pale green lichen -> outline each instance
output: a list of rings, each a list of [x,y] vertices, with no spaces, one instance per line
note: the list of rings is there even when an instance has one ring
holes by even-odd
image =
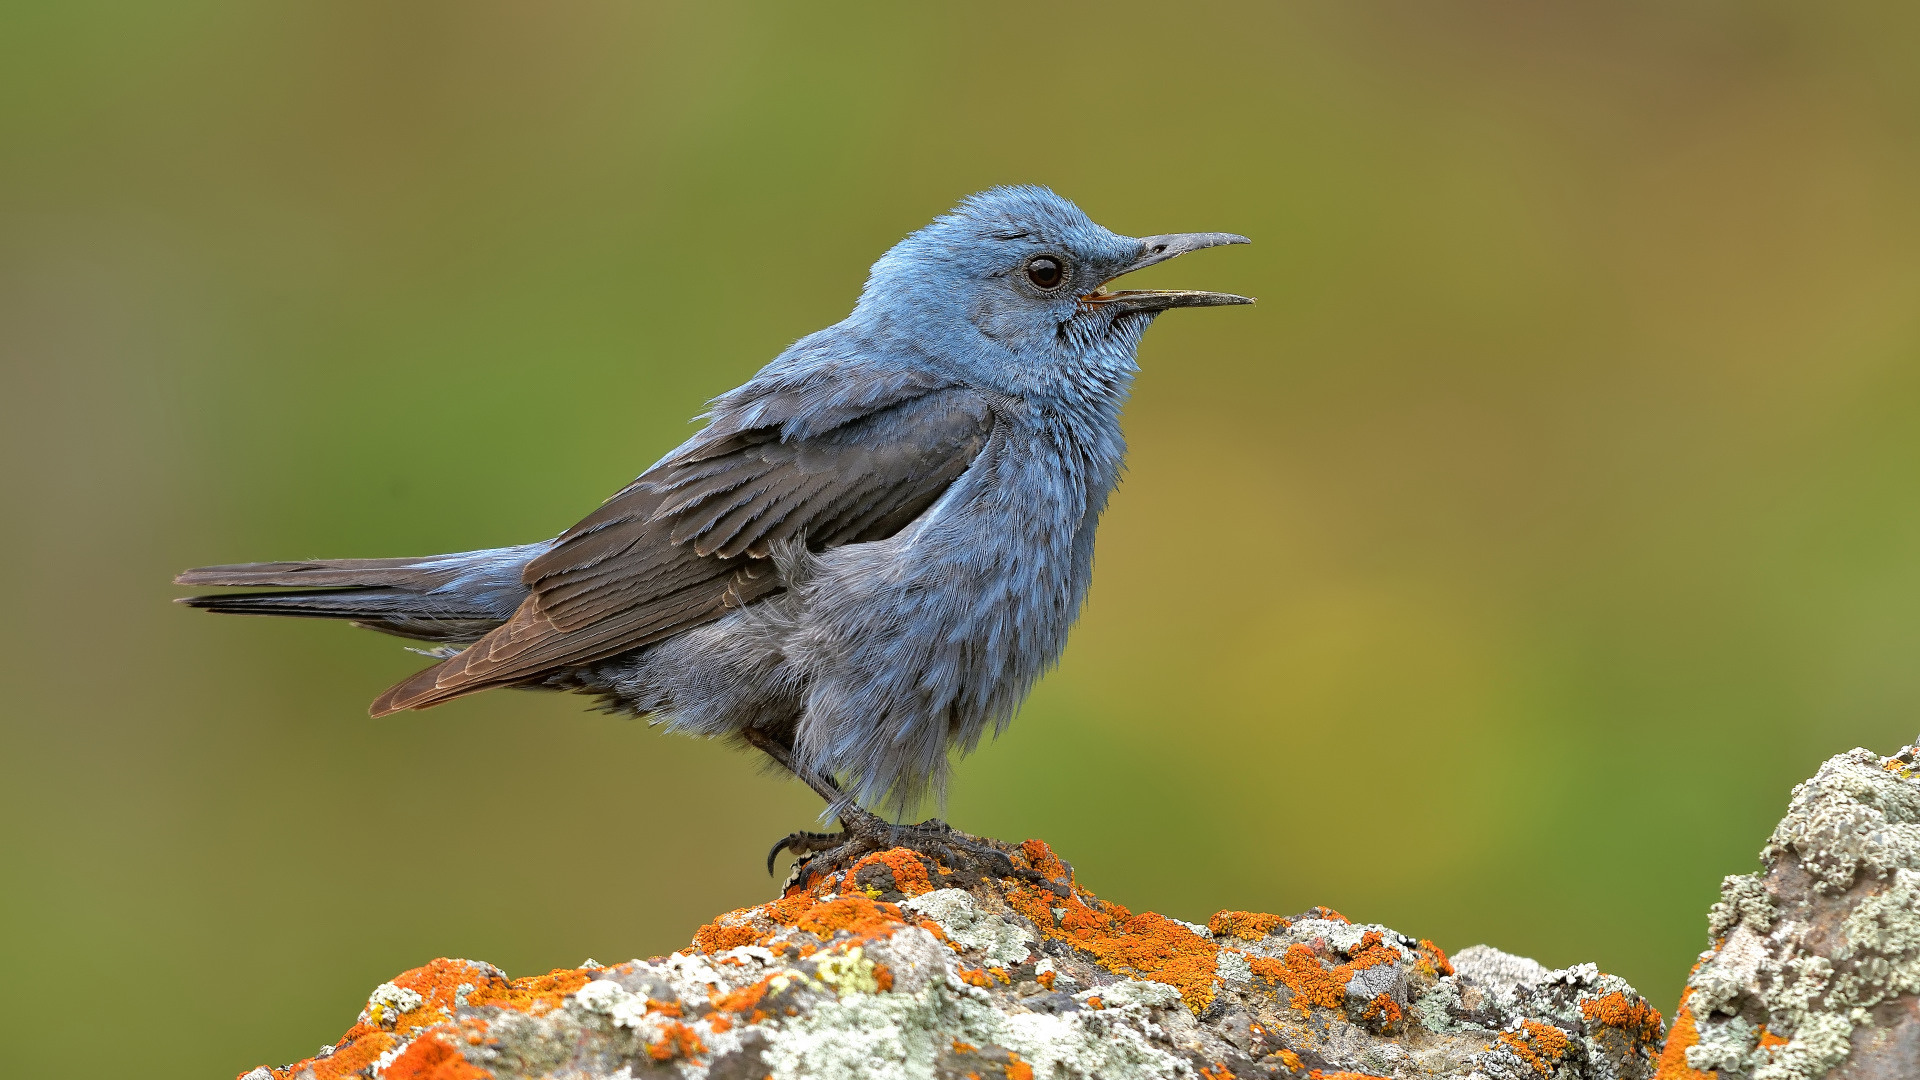
[[[1708,921],[1716,946],[1689,980],[1691,1009],[1700,1041],[1685,1053],[1690,1068],[1761,1080],[1816,1080],[1849,1059],[1854,1028],[1871,1023],[1871,1008],[1893,998],[1920,993],[1920,785],[1909,766],[1911,755],[1887,759],[1858,748],[1827,761],[1813,778],[1796,787],[1788,811],[1762,852],[1769,873],[1727,877]],[[1818,895],[1836,897],[1867,885],[1836,926],[1830,902],[1784,906],[1768,885],[1788,858],[1809,876]],[[1787,1041],[1762,1046],[1759,1017],[1767,1033]]]
[[[1216,970],[1217,977],[1222,984],[1229,987],[1240,988],[1248,986],[1252,980],[1252,970],[1249,960],[1244,952],[1232,949],[1222,949],[1217,957]]]
[[[1863,979],[1882,985],[1889,996],[1920,993],[1920,872],[1903,869],[1895,871],[1886,891],[1863,899],[1842,923],[1850,955]]]
[[[1471,1030],[1478,1030],[1477,1026],[1457,1020],[1455,1014],[1464,1011],[1459,980],[1452,977],[1440,979],[1433,989],[1415,999],[1410,1006],[1419,1025],[1430,1031],[1441,1034],[1455,1034]]]
[[[960,889],[939,889],[900,902],[901,908],[927,917],[940,925],[949,938],[966,949],[981,952],[985,964],[1001,966],[1017,964],[1026,959],[1034,945],[1031,935],[1022,927],[1009,920],[979,910],[972,896]]]
[[[961,1028],[946,996],[935,991],[916,994],[852,994],[840,999],[820,1002],[797,1017],[779,1024],[780,1032],[763,1053],[763,1063],[775,1079],[816,1078],[823,1080],[881,1080],[892,1077],[931,1078],[939,1050],[950,1041],[943,1033]]]
[[[1826,894],[1845,892],[1861,874],[1880,878],[1897,868],[1920,869],[1920,785],[1885,767],[1885,760],[1865,749],[1857,749],[1828,760],[1813,778],[1795,787],[1787,816],[1778,824],[1762,856],[1771,864],[1781,854],[1793,853]]]
[[[1759,1029],[1744,1019],[1736,1016],[1702,1031],[1699,1042],[1686,1050],[1686,1059],[1690,1068],[1703,1071],[1727,1071],[1746,1073],[1766,1062],[1766,1056],[1757,1052]]]
[[[1091,988],[1076,992],[1072,997],[1083,1002],[1097,996],[1105,1008],[1119,1008],[1131,1005],[1143,1005],[1153,1008],[1167,1008],[1182,1003],[1181,993],[1172,986],[1147,980],[1128,980]]]
[[[880,989],[874,962],[866,957],[861,946],[852,946],[843,953],[831,954],[816,958],[816,978],[841,996],[852,993],[877,993]]]
[[[1709,937],[1722,938],[1733,926],[1743,922],[1761,933],[1771,930],[1776,914],[1776,905],[1766,891],[1762,875],[1754,874],[1725,876],[1722,883],[1722,898],[1709,909]]]
[[[1039,1077],[1171,1078],[1193,1074],[1187,1063],[1152,1045],[1129,1009],[1055,1015],[1036,1013],[1004,1014],[993,1007],[988,996],[962,984],[914,994],[851,994],[838,1000],[818,1003],[800,1016],[779,1023],[779,1035],[763,1053],[763,1062],[775,1080],[932,1080],[939,1053],[956,1041],[977,1045],[1000,1045],[1021,1055]]]

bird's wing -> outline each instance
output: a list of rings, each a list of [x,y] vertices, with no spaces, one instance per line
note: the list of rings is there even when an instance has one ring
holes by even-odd
[[[713,424],[557,539],[552,549],[528,564],[523,578],[532,592],[510,620],[461,653],[396,685],[372,705],[373,715],[426,706],[491,687],[528,682],[559,668],[592,662],[677,634],[783,588],[770,557],[772,544],[800,537],[814,550],[887,538],[917,518],[965,471],[988,440],[994,417],[988,401],[970,389],[902,386],[906,396],[804,436],[782,436],[795,426],[787,408],[760,409],[751,428],[717,414]]]

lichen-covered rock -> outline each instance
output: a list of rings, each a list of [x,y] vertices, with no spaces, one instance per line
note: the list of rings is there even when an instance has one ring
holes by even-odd
[[[727,913],[699,929],[691,946],[671,956],[511,980],[489,964],[440,959],[377,987],[352,1030],[320,1056],[277,1070],[257,1069],[242,1080],[324,1080],[352,1076],[402,1080],[683,1077],[715,1080],[900,1078],[1003,1080],[1274,1077],[1327,1079],[1476,1077],[1482,1080],[1645,1080],[1653,1075],[1661,1017],[1625,982],[1586,965],[1558,971],[1478,945],[1452,961],[1431,943],[1318,908],[1291,918],[1223,910],[1202,927],[1098,899],[1040,840],[1012,847],[981,840],[1006,856],[1013,875],[996,879],[899,848],[869,856],[840,875],[811,874],[768,904]]]
[[[1726,878],[1708,920],[1712,946],[1693,971],[1661,1061],[1660,1080],[1818,1080],[1890,1080],[1920,1076],[1920,874],[1920,750],[1909,746],[1890,758],[1859,748],[1828,760],[1813,778],[1795,787],[1788,811],[1762,852],[1763,872]]]

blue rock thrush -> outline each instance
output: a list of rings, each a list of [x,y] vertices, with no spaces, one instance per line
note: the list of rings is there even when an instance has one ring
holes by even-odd
[[[215,612],[342,619],[393,635],[439,643],[440,661],[386,691],[370,707],[375,717],[505,686],[575,690],[683,733],[731,737],[757,748],[822,794],[842,833],[794,833],[774,848],[802,854],[920,839],[952,854],[943,823],[897,829],[864,808],[887,805],[899,814],[945,784],[952,749],[970,753],[988,727],[1002,731],[1038,676],[1058,659],[1090,583],[1096,524],[1123,467],[1120,414],[1136,370],[1136,345],[1157,314],[1170,308],[1248,304],[1249,298],[1205,291],[1107,291],[1112,279],[1198,249],[1249,241],[1229,233],[1118,236],[1048,189],[1023,185],[981,192],[893,247],[875,263],[851,315],[796,342],[745,384],[712,400],[706,426],[557,539],[522,546],[416,558],[240,564],[188,570],[178,584],[287,590],[183,598]]]

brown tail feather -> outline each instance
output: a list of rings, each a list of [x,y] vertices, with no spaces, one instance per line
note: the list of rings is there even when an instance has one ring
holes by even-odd
[[[454,673],[446,670],[451,665],[459,665],[464,652],[446,660],[417,672],[391,687],[369,706],[369,715],[376,718],[402,711],[428,708],[453,699],[492,688],[494,684],[484,683],[442,686],[441,677]]]
[[[446,575],[445,567],[434,571],[423,570],[417,557],[394,559],[348,559],[234,564],[198,568],[185,571],[174,579],[176,584],[194,586],[266,587],[354,587],[423,585]]]

